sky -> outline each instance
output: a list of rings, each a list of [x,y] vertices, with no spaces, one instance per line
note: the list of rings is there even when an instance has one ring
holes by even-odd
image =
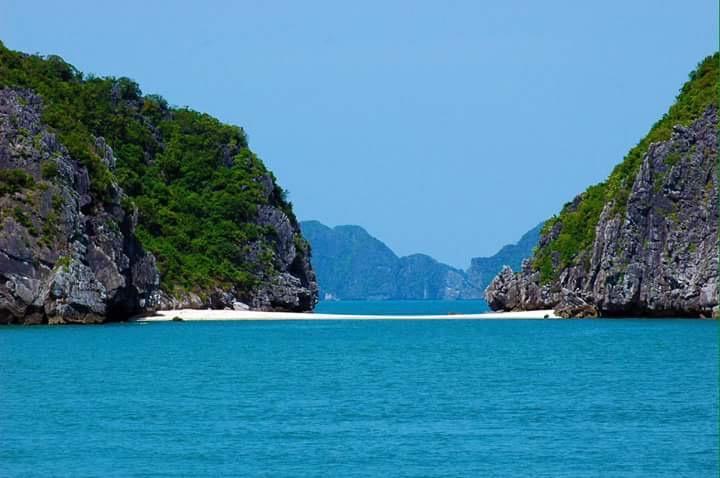
[[[601,2],[493,0],[443,1],[169,1],[125,0],[121,2],[0,0],[0,39],[10,48],[31,53],[58,54],[86,73],[129,77],[139,82],[144,92],[161,94],[173,105],[188,106],[245,128],[251,146],[286,188],[300,220],[317,219],[328,225],[360,224],[400,255],[421,252],[458,267],[467,268],[471,257],[490,255],[554,213],[586,187],[605,179],[611,170],[669,107],[692,68],[718,47],[718,3],[714,0],[606,0]]]

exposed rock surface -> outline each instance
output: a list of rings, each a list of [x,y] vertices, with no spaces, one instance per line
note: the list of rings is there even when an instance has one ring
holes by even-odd
[[[709,317],[717,312],[718,298],[718,262],[717,107],[711,106],[689,127],[675,126],[670,140],[653,144],[649,147],[630,191],[626,210],[618,214],[614,204],[606,203],[596,229],[592,249],[583,252],[576,265],[561,270],[557,280],[541,286],[540,275],[527,262],[517,274],[505,268],[486,289],[486,298],[493,309],[507,310],[553,308],[566,316],[582,316],[595,313],[606,315],[699,316]],[[540,245],[549,242],[558,231],[550,230],[541,238]]]
[[[562,301],[555,307],[555,313],[562,318],[585,318],[596,317],[600,314],[596,307],[572,291],[564,290],[561,293]]]
[[[280,271],[275,276],[263,278],[260,288],[252,298],[247,298],[253,308],[261,310],[277,310],[304,311],[313,309],[317,301],[318,291],[316,276],[310,261],[310,245],[302,238],[299,224],[293,223],[285,212],[274,206],[266,205],[259,208],[257,223],[271,229],[274,243],[271,253],[274,271]],[[271,193],[269,187],[265,187],[265,192],[268,197]]]
[[[247,261],[257,263],[257,286],[251,290],[237,291],[233,287],[219,288],[210,293],[181,292],[172,295],[160,290],[160,276],[153,255],[145,252],[134,234],[137,218],[134,210],[128,211],[123,204],[129,204],[119,186],[112,184],[107,198],[100,200],[94,197],[87,168],[71,157],[66,149],[41,121],[42,100],[30,90],[0,89],[0,167],[2,192],[0,199],[0,323],[98,323],[110,320],[124,320],[132,315],[160,308],[251,308],[260,310],[297,311],[312,310],[317,300],[316,278],[310,263],[309,245],[301,238],[299,227],[281,208],[273,205],[274,184],[272,178],[259,178],[268,203],[259,207],[255,223],[267,231],[268,239],[248,246]],[[101,136],[95,140],[95,152],[111,170],[117,162],[113,151]]]
[[[302,238],[299,225],[293,222],[283,210],[271,204],[266,204],[258,207],[255,223],[269,230],[269,241],[256,241],[248,246],[247,262],[256,264],[255,272],[258,279],[258,286],[251,291],[239,291],[232,287],[217,289],[203,298],[198,293],[189,292],[172,295],[163,292],[159,293],[159,303],[161,309],[202,308],[243,310],[246,306],[255,310],[272,311],[287,311],[296,312],[312,310],[317,302],[318,291],[316,277],[310,261],[310,249],[306,241]],[[260,181],[264,191],[266,201],[270,202],[275,185],[270,177],[261,177]],[[271,267],[264,267],[269,260]]]
[[[42,106],[40,98],[28,90],[0,89],[0,167],[2,191],[0,199],[0,323],[93,323],[121,319],[156,306],[159,276],[154,257],[143,250],[133,233],[136,223],[133,213],[125,210],[121,204],[124,196],[117,186],[111,186],[109,197],[104,201],[93,200],[87,169],[69,156],[67,150],[43,125],[40,117]],[[111,168],[114,164],[114,155],[101,137],[97,139],[97,152]]]

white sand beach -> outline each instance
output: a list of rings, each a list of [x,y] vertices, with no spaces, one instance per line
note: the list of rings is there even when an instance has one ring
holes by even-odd
[[[174,320],[191,321],[250,321],[265,320],[269,321],[286,320],[469,320],[543,319],[558,319],[553,310],[538,310],[515,312],[494,312],[478,314],[415,315],[360,315],[338,314],[304,313],[220,310],[178,309],[158,311],[154,315],[138,317],[133,320],[140,322],[170,321]]]

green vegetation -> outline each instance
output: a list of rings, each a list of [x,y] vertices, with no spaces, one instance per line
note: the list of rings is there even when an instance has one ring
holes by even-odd
[[[31,228],[32,224],[30,220],[23,210],[17,205],[13,210],[13,216],[17,222],[27,228]]]
[[[50,180],[56,177],[58,173],[58,166],[56,161],[52,160],[47,160],[49,161],[44,161],[41,165],[41,173],[43,178]]]
[[[32,177],[21,169],[5,169],[0,171],[0,195],[13,194],[23,189],[31,188],[34,184],[34,181]]]
[[[669,171],[667,171],[656,173],[653,179],[653,191],[656,195],[662,191],[668,172]]]
[[[251,222],[258,205],[266,201],[258,177],[270,174],[248,147],[246,136],[242,128],[224,124],[213,117],[184,108],[173,108],[159,95],[142,95],[139,85],[127,78],[85,76],[57,56],[42,57],[10,51],[0,43],[0,86],[31,88],[44,99],[43,121],[53,129],[72,156],[88,167],[95,208],[110,200],[113,182],[119,183],[132,200],[126,207],[137,207],[139,214],[138,236],[145,247],[157,256],[165,290],[189,289],[198,284],[205,287],[233,285],[242,288],[253,287],[256,274],[244,260],[248,244],[263,237],[264,231]],[[118,163],[114,172],[108,169],[95,143],[95,137],[103,136],[113,149]],[[284,210],[294,223],[295,218],[282,190],[276,184],[269,201]],[[57,166],[53,160],[42,164],[42,176],[49,180],[57,174]]]
[[[544,248],[538,247],[534,256],[534,267],[541,272],[541,282],[545,283],[555,278],[556,271],[552,258],[556,256],[559,260],[560,267],[565,267],[573,263],[579,252],[590,248],[595,238],[595,228],[605,203],[606,193],[605,184],[592,186],[582,193],[580,202],[576,207],[571,204],[566,205],[559,216],[553,217],[544,225],[542,234],[546,234],[554,228],[556,223],[560,223],[562,227],[557,237]]]
[[[675,150],[675,151],[670,152],[665,159],[665,164],[671,167],[678,163],[682,156],[681,152]]]
[[[646,136],[628,153],[620,164],[616,166],[606,181],[587,189],[581,196],[580,202],[575,207],[569,204],[564,207],[560,214],[547,221],[543,233],[547,233],[559,222],[561,232],[544,247],[537,250],[534,256],[533,267],[541,272],[541,282],[546,283],[554,280],[562,269],[575,264],[583,257],[582,251],[588,251],[594,240],[596,227],[605,204],[611,203],[613,215],[624,215],[632,185],[649,145],[653,143],[670,139],[673,126],[680,124],[687,126],[697,119],[708,106],[718,102],[719,68],[720,55],[716,53],[703,60],[689,76],[689,80],[684,84],[674,103],[663,117],[654,124]],[[670,155],[668,159],[670,166],[680,158]]]
[[[71,263],[71,257],[69,256],[60,256],[56,262],[56,267],[59,269],[68,269]]]

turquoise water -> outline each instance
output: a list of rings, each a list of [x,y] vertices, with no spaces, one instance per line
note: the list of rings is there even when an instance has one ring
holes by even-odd
[[[685,320],[455,321],[188,322],[83,326],[0,328],[0,476],[201,476],[317,476],[352,477],[376,476],[706,477],[718,474],[718,322]]]
[[[473,314],[486,312],[490,310],[484,300],[451,301],[445,300],[405,300],[403,301],[321,301],[316,308],[317,313],[364,315],[435,315],[458,314]]]

